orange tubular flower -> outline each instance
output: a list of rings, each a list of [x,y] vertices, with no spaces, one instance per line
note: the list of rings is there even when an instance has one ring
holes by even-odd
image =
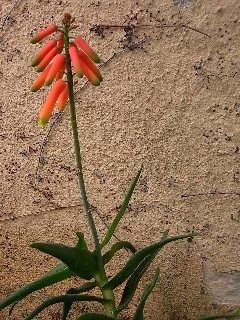
[[[44,84],[50,68],[51,66],[50,64],[37,78],[33,83],[31,87],[31,91],[34,92],[39,90]]]
[[[84,39],[79,36],[79,37],[76,38],[75,41],[79,46],[90,58],[93,62],[98,63],[100,62],[100,59],[96,53],[88,44]]]
[[[92,70],[83,62],[79,59],[83,73],[91,83],[95,86],[96,86],[100,85],[100,81],[96,75],[96,74],[92,72]]]
[[[93,85],[98,86],[100,83],[100,81],[96,75],[81,59],[79,55],[79,53],[77,49],[73,44],[69,49],[70,56],[72,61],[74,70],[76,73],[78,75],[83,73],[87,78]]]
[[[103,80],[102,76],[99,70],[96,66],[82,50],[79,50],[78,53],[79,56],[81,61],[86,64],[87,67],[96,75],[100,82]]]
[[[59,110],[59,111],[63,111],[65,108],[68,100],[69,94],[68,90],[68,86],[66,84],[66,86],[62,93],[60,94],[56,103]]]
[[[64,75],[66,67],[65,60],[64,63],[61,67],[59,71],[57,73],[55,77],[56,82],[57,80],[62,78]]]
[[[37,66],[36,69],[37,72],[39,72],[43,71],[55,56],[60,53],[58,48],[56,47],[54,47],[43,59]]]
[[[39,64],[48,53],[57,45],[57,41],[55,40],[51,40],[33,57],[31,64],[33,67]]]
[[[55,58],[53,63],[52,64],[45,80],[45,85],[49,86],[50,85],[51,85],[55,78],[57,74],[61,69],[64,63],[65,59],[65,57],[61,54],[57,54]]]
[[[73,66],[74,72],[75,72],[77,76],[81,78],[83,76],[83,72],[81,66],[80,60],[78,55],[78,51],[76,47],[73,45],[71,45],[69,49],[69,52],[70,56]]]
[[[54,24],[52,24],[50,25],[49,26],[45,28],[34,36],[31,41],[32,44],[38,43],[39,42],[48,36],[58,30],[57,26]]]
[[[66,83],[61,79],[59,79],[53,86],[47,97],[45,102],[42,107],[40,111],[38,123],[42,126],[46,125],[52,114],[54,107],[55,104],[58,98],[65,88],[66,87]]]

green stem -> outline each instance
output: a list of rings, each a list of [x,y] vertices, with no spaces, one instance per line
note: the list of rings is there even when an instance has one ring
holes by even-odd
[[[116,309],[115,298],[113,290],[110,288],[104,288],[105,283],[106,285],[107,279],[102,278],[100,274],[96,274],[95,277],[95,279],[98,285],[102,292],[103,298],[107,300],[104,305],[104,307],[106,315],[111,317],[114,319],[116,319]]]
[[[74,142],[75,154],[78,172],[78,178],[80,191],[84,208],[91,231],[95,246],[95,251],[97,258],[98,267],[99,273],[96,278],[97,283],[101,289],[104,298],[110,301],[104,304],[106,315],[110,316],[114,319],[116,318],[115,313],[116,308],[115,303],[115,299],[113,291],[114,290],[104,289],[101,288],[107,283],[107,278],[104,266],[103,259],[101,252],[101,248],[98,236],[96,227],[94,221],[89,203],[87,197],[83,174],[80,146],[76,117],[75,102],[74,98],[73,81],[73,76],[69,51],[69,29],[66,25],[64,29],[65,51],[66,57],[67,77],[69,93],[69,99],[71,119],[72,129]]]
[[[83,174],[80,146],[77,124],[76,115],[74,95],[73,86],[73,77],[69,52],[69,31],[66,25],[64,34],[65,36],[65,52],[66,56],[67,76],[68,85],[69,93],[69,98],[71,119],[72,129],[74,142],[75,154],[78,172],[78,178],[80,191],[84,208],[92,234],[95,246],[95,251],[97,256],[99,271],[105,274],[104,269],[103,261],[101,253],[101,249],[98,237],[97,231],[91,211],[91,209],[87,197],[86,191]]]

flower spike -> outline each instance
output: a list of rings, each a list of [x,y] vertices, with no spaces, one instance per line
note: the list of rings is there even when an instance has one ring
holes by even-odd
[[[32,44],[38,43],[39,42],[48,36],[58,30],[57,26],[54,24],[52,24],[50,25],[49,26],[45,28],[34,36],[31,41]]]
[[[33,67],[38,65],[49,52],[57,45],[57,41],[53,39],[54,40],[50,40],[37,54],[33,57],[31,64]]]
[[[89,56],[92,61],[96,63],[100,63],[100,59],[96,53],[88,44],[82,37],[78,36],[75,40],[75,41],[84,52]]]
[[[45,81],[45,85],[47,85],[47,86],[51,85],[55,78],[57,74],[61,69],[64,64],[65,60],[65,57],[61,54],[57,54],[55,58],[53,63],[52,64],[48,73]]]
[[[56,47],[54,47],[43,59],[37,66],[36,69],[37,72],[39,72],[43,71],[55,56],[60,53],[58,48]]]
[[[54,107],[55,104],[58,98],[65,88],[66,87],[66,83],[61,79],[59,79],[53,86],[47,97],[45,102],[42,107],[40,111],[38,123],[42,126],[46,125],[52,114]]]
[[[66,67],[69,63],[78,77],[86,76],[86,77],[93,85],[98,86],[103,79],[101,74],[95,63],[100,62],[100,59],[96,53],[82,37],[78,36],[75,41],[70,41],[69,31],[76,28],[76,25],[73,25],[75,19],[71,15],[66,13],[63,20],[63,28],[59,27],[59,28],[54,24],[52,24],[38,33],[32,38],[31,42],[36,43],[44,39],[48,36],[55,32],[58,32],[57,36],[53,39],[49,40],[33,57],[31,63],[37,72],[41,72],[31,86],[31,91],[38,91],[44,84],[47,86],[53,85],[52,86],[40,111],[39,120],[39,124],[43,126],[47,123],[51,116],[55,105],[61,112],[65,109],[69,96],[69,86],[74,85],[74,81],[67,84],[63,79],[66,71]],[[61,52],[65,49],[65,52]]]

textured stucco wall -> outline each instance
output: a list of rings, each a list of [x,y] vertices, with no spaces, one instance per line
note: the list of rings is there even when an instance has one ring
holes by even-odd
[[[239,0],[152,1],[72,0],[53,1],[39,0],[1,1],[0,75],[0,158],[1,162],[0,261],[0,298],[40,275],[57,261],[29,248],[29,244],[34,241],[51,241],[75,244],[75,230],[88,232],[80,204],[77,185],[68,109],[48,134],[49,126],[41,130],[36,123],[38,112],[47,90],[32,94],[29,88],[36,75],[29,62],[39,46],[29,45],[29,39],[37,30],[53,21],[59,22],[64,11],[75,15],[80,27],[79,32],[88,40],[105,61],[110,60],[102,69],[104,81],[99,88],[92,88],[88,85],[81,90],[81,81],[77,86],[78,121],[81,134],[84,165],[89,196],[101,235],[105,230],[105,223],[109,224],[121,200],[131,178],[143,162],[144,171],[128,212],[117,232],[118,238],[131,240],[138,249],[161,238],[162,231],[169,229],[171,234],[198,231],[200,235],[191,242],[184,241],[172,244],[163,251],[154,263],[161,267],[161,279],[146,307],[146,319],[177,320],[184,319],[191,320],[204,313],[230,308],[240,304],[240,280],[239,237],[240,209],[239,205],[240,183],[239,165],[240,63],[240,4]],[[45,290],[33,295],[17,307],[11,319],[24,319],[27,310],[53,291]],[[89,29],[98,24],[123,25],[138,24],[133,35],[122,28],[110,28],[99,35]],[[144,24],[157,25],[161,23],[173,25],[185,24],[205,32],[212,37],[184,28],[161,28],[139,27]],[[55,319],[59,309],[56,305],[47,313],[41,315],[37,319]],[[127,254],[123,253],[113,268],[117,268]],[[7,319],[7,311],[0,313],[0,319]],[[151,278],[152,268],[141,287]],[[62,286],[56,286],[53,292],[62,292]],[[72,279],[73,286],[78,284]]]

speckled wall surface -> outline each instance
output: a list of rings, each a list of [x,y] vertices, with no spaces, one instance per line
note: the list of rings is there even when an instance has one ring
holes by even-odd
[[[131,178],[143,162],[144,170],[129,210],[117,232],[118,238],[131,240],[138,249],[161,238],[162,231],[169,229],[171,235],[195,230],[200,233],[192,242],[184,241],[168,245],[154,262],[161,267],[161,278],[146,307],[146,320],[192,320],[203,314],[240,305],[240,261],[239,257],[240,189],[239,159],[240,69],[240,0],[196,1],[139,1],[109,0],[91,1],[1,0],[0,75],[0,152],[1,168],[0,255],[0,298],[40,275],[56,264],[56,260],[28,248],[32,241],[51,241],[75,244],[75,230],[88,232],[79,199],[68,110],[52,125],[42,129],[37,126],[36,119],[47,90],[32,94],[29,89],[35,76],[29,62],[39,46],[32,46],[29,40],[36,31],[52,22],[60,22],[63,12],[69,12],[76,16],[80,31],[107,63],[102,68],[104,80],[100,87],[94,89],[88,85],[81,89],[81,81],[76,85],[77,113],[82,143],[84,166],[90,200],[100,233],[103,234],[114,215]],[[39,301],[53,292],[64,292],[68,284],[60,285],[33,295],[17,306],[11,319],[24,319],[24,315]],[[47,313],[41,314],[37,319],[57,319],[59,307],[55,306]],[[117,269],[127,255],[124,251],[112,268]],[[140,290],[132,307],[125,313],[126,320],[136,305]],[[195,28],[211,36],[190,29],[178,27],[182,24]],[[153,267],[141,285],[141,290],[153,273]],[[102,30],[99,25],[121,26]],[[2,311],[0,318],[7,319],[7,312]],[[173,27],[159,28],[160,23]],[[71,285],[78,285],[73,279]]]

